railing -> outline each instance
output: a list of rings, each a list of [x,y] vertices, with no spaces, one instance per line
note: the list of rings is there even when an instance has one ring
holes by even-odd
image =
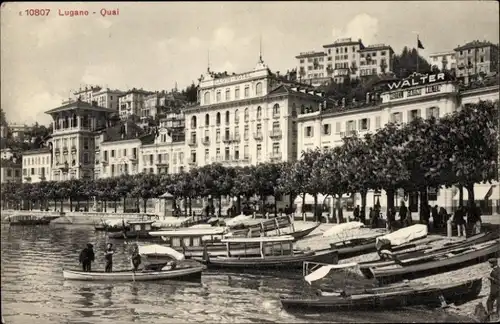
[[[207,137],[203,138],[202,143],[205,145],[209,145],[210,143],[210,139],[207,135]]]
[[[191,166],[197,166],[197,162],[195,161],[190,161],[187,163]]]
[[[270,131],[269,136],[271,138],[282,138],[282,131],[280,130],[275,129],[275,130]]]
[[[60,149],[59,148],[55,148],[54,153],[56,154],[60,154]]]
[[[347,137],[356,136],[358,134],[356,130],[348,130],[350,131],[340,132],[339,133],[340,137],[345,138],[343,137]]]
[[[196,139],[193,139],[192,137],[188,143],[189,146],[197,146],[197,144]]]
[[[68,147],[63,147],[63,154],[67,154],[68,152]]]
[[[77,150],[76,145],[72,145],[71,148],[71,152],[76,152]]]
[[[224,143],[228,143],[232,141],[231,136],[224,136],[222,139],[222,140]]]
[[[278,161],[282,159],[282,153],[280,152],[273,152],[272,154],[271,152],[270,159],[272,161]]]
[[[255,140],[263,140],[263,134],[260,132],[256,132],[258,133],[254,133],[254,135],[253,135]]]

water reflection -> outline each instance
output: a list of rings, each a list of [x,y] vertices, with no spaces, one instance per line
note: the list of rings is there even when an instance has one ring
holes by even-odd
[[[453,321],[458,319],[440,311],[416,309],[394,312],[364,313],[296,314],[282,311],[278,295],[289,295],[312,288],[301,278],[301,271],[284,276],[278,272],[262,274],[209,271],[203,274],[201,283],[167,282],[120,282],[112,283],[63,281],[62,268],[79,268],[78,255],[88,242],[95,244],[96,262],[92,265],[92,269],[103,269],[106,260],[102,257],[107,240],[105,233],[95,232],[92,226],[49,226],[43,227],[17,227],[2,226],[1,280],[2,292],[2,312],[8,323],[26,323],[32,320],[38,324],[45,323],[42,319],[49,319],[49,323],[118,323],[125,324],[138,322],[159,324],[166,323],[205,322],[214,323],[237,322],[367,322]],[[129,268],[128,245],[118,240],[115,244],[114,269],[124,269]]]

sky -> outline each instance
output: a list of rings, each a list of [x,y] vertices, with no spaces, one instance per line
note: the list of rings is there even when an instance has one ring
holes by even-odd
[[[344,37],[361,38],[365,45],[384,43],[392,46],[397,54],[405,46],[416,47],[417,33],[425,48],[420,54],[427,57],[430,53],[450,50],[471,40],[488,40],[498,44],[499,34],[499,4],[495,1],[387,1],[298,2],[111,2],[78,3],[36,2],[2,3],[0,15],[1,33],[1,106],[9,123],[48,124],[52,118],[43,112],[56,107],[74,91],[84,85],[99,85],[115,89],[127,90],[134,87],[152,91],[173,89],[176,81],[180,89],[196,81],[206,71],[209,61],[211,70],[240,73],[254,69],[259,56],[259,39],[262,38],[262,57],[271,70],[283,73],[296,66],[295,56],[301,52],[322,50],[322,46]],[[48,16],[28,16],[26,9],[50,9]],[[89,16],[60,16],[69,10],[89,10]],[[118,15],[101,16],[103,11],[119,10]]]

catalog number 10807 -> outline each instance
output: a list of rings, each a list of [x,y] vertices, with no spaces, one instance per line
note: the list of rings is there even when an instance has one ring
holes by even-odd
[[[50,13],[50,9],[26,9],[24,11],[27,16],[48,16]]]

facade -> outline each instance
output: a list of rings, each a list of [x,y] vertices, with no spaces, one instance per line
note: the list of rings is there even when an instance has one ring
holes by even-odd
[[[79,100],[87,103],[92,104],[93,98],[93,94],[99,92],[103,89],[99,86],[85,86],[85,88],[81,88],[73,93],[74,97],[65,102],[68,103]]]
[[[457,64],[457,77],[463,79],[467,83],[471,80],[476,79],[478,75],[489,76],[498,73],[499,66],[499,57],[498,46],[486,41],[480,41],[476,40],[454,49],[456,54]]]
[[[105,89],[101,89],[98,91],[92,93],[92,98],[90,103],[96,102],[97,106],[108,108],[113,110],[118,111],[119,105],[119,96],[123,94],[123,92],[119,90],[112,90],[107,88]]]
[[[119,115],[121,119],[126,119],[130,116],[140,116],[141,112],[144,108],[145,104],[145,98],[150,95],[154,94],[153,92],[145,91],[141,89],[137,89],[133,88],[133,89],[126,92],[119,96]]]
[[[148,174],[178,173],[187,170],[187,158],[186,154],[187,146],[183,137],[180,138],[173,135],[169,127],[160,127],[157,134],[152,143],[145,144],[141,147],[140,152],[141,157],[139,161],[139,167],[142,172]]]
[[[457,66],[456,54],[455,51],[446,51],[448,52],[444,52],[434,53],[429,55],[429,62],[432,66],[436,66],[440,71],[447,70],[456,70]]]
[[[316,107],[325,100],[321,95],[312,91],[301,90],[280,84],[272,75],[266,65],[260,59],[254,70],[246,73],[229,75],[217,76],[209,71],[203,76],[199,86],[200,105],[192,107],[188,107],[184,109],[186,127],[185,131],[187,146],[186,153],[187,163],[190,168],[218,162],[228,165],[247,165],[270,161],[282,161],[295,160],[297,155],[296,128],[296,119],[297,109],[303,105]]]
[[[365,47],[360,39],[355,41],[351,38],[337,39],[333,44],[323,45],[323,51],[315,51],[302,53],[296,57],[297,61],[297,70],[301,81],[308,82],[315,86],[323,84],[332,80],[337,83],[342,83],[347,79],[355,79],[360,77],[392,72],[392,59],[394,52],[390,46],[383,44],[376,44]]]
[[[444,72],[421,79],[416,75],[413,80],[405,82],[400,81],[388,85],[388,89],[377,102],[367,103],[356,108],[348,109],[337,107],[333,109],[321,111],[311,111],[298,116],[298,138],[299,152],[306,151],[317,147],[327,148],[344,144],[341,138],[355,134],[361,137],[368,132],[374,132],[389,122],[410,122],[414,117],[430,118],[431,116],[440,117],[455,111],[463,104],[474,103],[480,100],[499,100],[499,86],[495,86],[465,91],[460,91],[457,85],[453,82],[449,81]],[[449,210],[458,204],[457,188],[438,190],[436,201],[430,201],[431,205],[443,206]],[[500,203],[497,196],[493,196],[491,192],[498,192],[498,182],[492,185],[475,184],[475,196],[478,201],[490,197],[495,205]],[[378,199],[383,209],[387,206],[386,195],[370,191],[367,196],[367,207],[373,206]],[[396,206],[403,198],[403,193],[399,192],[396,196]],[[360,197],[355,196],[353,204],[361,204]],[[324,197],[320,197],[319,201],[323,201]],[[467,199],[465,192],[463,199]],[[298,204],[302,203],[297,199]]]
[[[0,137],[3,138],[7,138],[9,130],[8,127],[8,125],[1,125],[0,128]]]
[[[43,181],[47,181],[51,180],[52,155],[49,148],[40,148],[40,149],[25,151],[23,152],[22,163],[22,183],[35,183]]]
[[[91,179],[94,174],[94,160],[95,154],[94,139],[94,132],[98,130],[106,127],[107,119],[114,111],[108,108],[101,107],[78,100],[45,112],[53,117],[53,128],[52,141],[50,145],[52,148],[52,170],[51,179],[57,181],[62,181],[74,178],[81,179]]]
[[[7,135],[10,131],[12,138],[21,141],[29,140],[29,139],[26,135],[26,133],[30,131],[30,127],[26,125],[14,124],[8,124]]]
[[[2,158],[0,162],[0,177],[1,183],[8,183],[12,182],[17,183],[22,183],[22,163],[14,158],[10,159],[4,159]]]

